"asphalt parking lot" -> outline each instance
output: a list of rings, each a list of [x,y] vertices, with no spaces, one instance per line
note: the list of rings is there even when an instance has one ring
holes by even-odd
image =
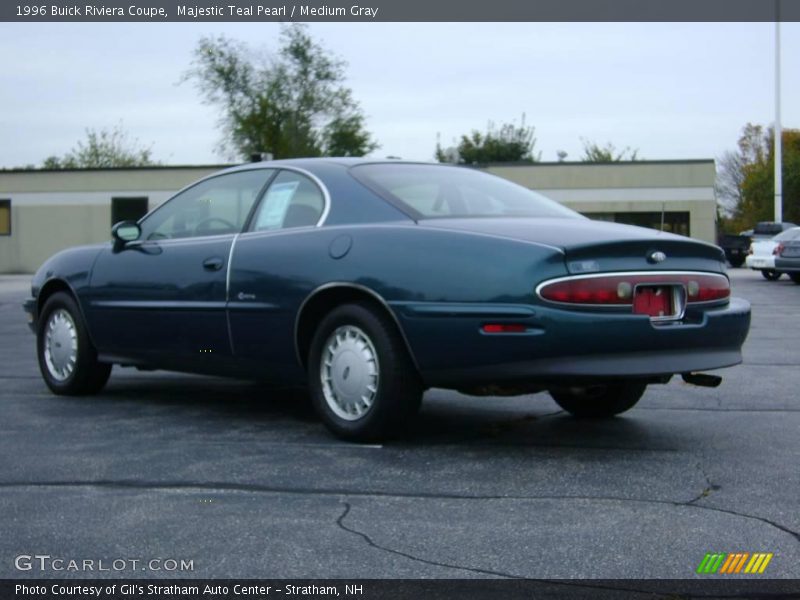
[[[690,578],[706,552],[773,552],[765,577],[800,579],[800,287],[787,279],[768,283],[756,273],[733,269],[734,294],[752,301],[753,322],[743,365],[720,372],[725,378],[719,389],[694,388],[677,379],[665,386],[652,386],[638,406],[623,417],[604,422],[577,421],[564,415],[546,394],[507,399],[467,397],[438,389],[427,393],[418,423],[406,439],[381,446],[362,446],[335,441],[316,420],[301,395],[271,393],[249,383],[115,368],[106,391],[94,398],[53,397],[39,377],[33,343],[20,304],[28,292],[26,277],[0,277],[0,578],[58,576],[333,578],[435,577],[628,578]],[[35,554],[77,560],[128,560],[122,572],[19,571],[15,557]],[[131,559],[192,561],[193,571],[130,569]]]

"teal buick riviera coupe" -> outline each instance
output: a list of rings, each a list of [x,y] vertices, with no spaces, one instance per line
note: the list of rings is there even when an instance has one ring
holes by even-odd
[[[750,321],[749,303],[731,296],[724,255],[718,247],[680,236],[618,224],[592,221],[528,189],[472,168],[366,159],[304,159],[255,163],[224,170],[189,186],[138,221],[115,224],[111,242],[65,250],[48,259],[35,275],[25,308],[37,339],[38,360],[45,383],[57,394],[92,394],[105,386],[113,364],[264,380],[275,384],[307,384],[320,417],[335,434],[351,440],[376,440],[401,430],[419,407],[424,389],[437,386],[483,396],[547,391],[564,410],[581,417],[609,417],[633,407],[649,384],[664,383],[678,373],[691,383],[714,386],[720,378],[697,372],[739,364]]]

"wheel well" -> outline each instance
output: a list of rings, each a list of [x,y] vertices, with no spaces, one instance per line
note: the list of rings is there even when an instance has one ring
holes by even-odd
[[[302,305],[296,322],[295,339],[298,358],[303,367],[307,366],[308,355],[314,334],[318,326],[326,315],[340,305],[357,302],[368,305],[376,311],[386,315],[398,330],[415,367],[416,361],[407,340],[395,316],[383,300],[373,292],[361,288],[348,285],[342,285],[325,289],[316,293]]]
[[[37,315],[41,315],[41,312],[48,298],[54,294],[61,291],[65,292],[77,300],[74,293],[67,283],[59,279],[52,279],[45,283],[38,295],[37,302]]]

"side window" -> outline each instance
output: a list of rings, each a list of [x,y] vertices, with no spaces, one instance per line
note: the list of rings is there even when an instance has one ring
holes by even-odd
[[[262,231],[311,226],[316,225],[322,215],[325,204],[323,194],[317,185],[307,177],[299,173],[283,170],[270,185],[262,201],[259,206],[252,225],[252,231]]]
[[[237,233],[241,231],[259,193],[275,170],[255,169],[214,177],[195,185],[171,199],[154,212],[142,224],[142,239],[169,239],[206,236]]]

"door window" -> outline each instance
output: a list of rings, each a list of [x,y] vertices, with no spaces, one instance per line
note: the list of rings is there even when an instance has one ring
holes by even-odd
[[[274,171],[267,169],[257,169],[222,175],[201,182],[184,191],[171,199],[150,215],[142,224],[142,240],[169,239],[229,234],[237,233],[241,231],[257,198]]]
[[[283,170],[270,185],[262,201],[257,210],[252,227],[252,231],[265,231],[300,227],[315,226],[324,212],[325,200],[320,188],[309,178],[299,173]]]

